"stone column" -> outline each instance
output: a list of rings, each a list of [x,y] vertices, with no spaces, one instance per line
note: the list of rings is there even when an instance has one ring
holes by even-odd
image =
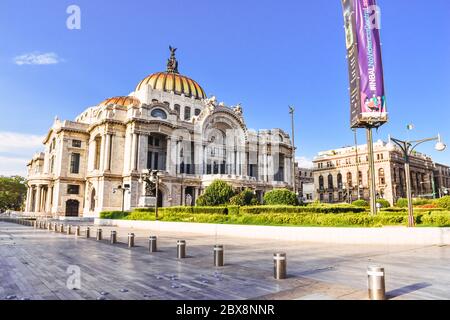
[[[173,167],[172,164],[172,140],[170,136],[167,136],[166,143],[166,171],[171,175],[173,174],[172,167]]]
[[[205,145],[202,145],[203,161],[203,174],[207,174],[207,149]]]
[[[104,165],[104,170],[108,171],[112,168],[110,168],[110,164],[111,158],[110,160],[111,152],[111,134],[107,134],[106,137],[105,145],[105,149],[104,160],[105,158]]]
[[[137,169],[137,154],[138,134],[134,133],[132,134],[131,153],[131,167],[130,165],[131,171],[133,171]]]
[[[35,212],[40,212],[41,196],[41,185],[37,185],[36,187],[35,208]]]
[[[101,137],[100,150],[100,158],[99,171],[103,171],[105,168],[105,145],[106,135],[102,135]]]
[[[52,194],[51,189],[49,185],[47,185],[46,200],[45,199],[46,204],[45,208],[45,212],[50,212],[51,210],[51,200]]]
[[[30,191],[31,189],[28,185],[27,187],[27,191],[26,202],[25,211],[28,212],[30,211],[29,207],[30,203],[31,191]]]

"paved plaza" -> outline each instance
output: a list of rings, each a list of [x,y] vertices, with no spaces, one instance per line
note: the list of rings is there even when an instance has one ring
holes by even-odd
[[[380,246],[342,245],[254,240],[226,237],[215,237],[193,234],[177,234],[165,232],[107,227],[102,227],[104,240],[95,241],[95,226],[91,226],[91,239],[84,238],[84,224],[80,236],[62,234],[11,223],[0,222],[0,299],[152,299],[308,299],[367,299],[367,282],[366,269],[368,265],[379,264],[385,267],[387,295],[391,299],[450,299],[450,248],[446,246]],[[288,278],[284,280],[274,280],[272,254],[279,251],[286,252],[288,264]],[[69,289],[66,284],[70,275],[67,271],[70,266],[79,266],[81,283],[80,289]],[[216,243],[225,245],[225,267],[213,267],[213,247]],[[179,238],[187,241],[187,258],[178,260],[176,256],[176,242]],[[147,239],[150,234],[158,236],[158,253],[148,253]],[[136,247],[128,248],[126,244],[128,231],[136,234]],[[109,245],[110,230],[117,230],[119,244]]]

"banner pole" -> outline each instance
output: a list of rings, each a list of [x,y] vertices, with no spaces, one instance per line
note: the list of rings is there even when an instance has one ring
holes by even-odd
[[[375,215],[377,213],[376,202],[376,193],[375,176],[374,153],[373,147],[372,128],[371,126],[370,126],[366,128],[367,140],[368,155],[369,167],[369,187],[370,203],[371,215]]]

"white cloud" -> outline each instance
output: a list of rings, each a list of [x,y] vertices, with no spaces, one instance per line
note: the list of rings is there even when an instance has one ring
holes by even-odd
[[[304,168],[313,168],[313,164],[312,160],[306,157],[302,156],[298,157],[296,157],[296,162],[298,162],[299,167]]]
[[[33,53],[28,53],[18,56],[14,58],[14,63],[20,66],[25,65],[42,65],[57,64],[63,61],[57,54],[53,52],[43,53],[42,54],[38,52],[31,52]]]
[[[20,175],[26,175],[26,165],[35,153],[42,150],[43,146],[42,142],[44,137],[36,135],[11,132],[4,132],[0,131],[0,175],[6,175],[6,176],[19,174]]]

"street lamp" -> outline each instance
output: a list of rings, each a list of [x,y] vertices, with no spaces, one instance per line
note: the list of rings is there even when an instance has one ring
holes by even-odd
[[[291,175],[293,178],[293,189],[294,193],[296,193],[298,198],[298,195],[296,183],[296,175],[295,160],[296,154],[295,139],[294,120],[294,116],[295,108],[291,106],[287,106],[289,107],[289,113],[291,116],[291,120],[292,140],[292,148],[293,152],[292,157],[292,167],[293,171]]]
[[[130,190],[130,186],[131,185],[127,184],[122,185],[124,186],[120,185],[116,188],[113,188],[113,193],[116,193],[116,191],[121,191],[122,193],[122,214],[124,211],[124,200],[125,192],[129,190]]]
[[[408,208],[408,227],[414,227],[414,218],[412,201],[411,188],[410,165],[410,157],[415,148],[419,145],[425,142],[433,141],[437,141],[435,148],[438,151],[442,151],[446,149],[446,145],[442,141],[440,135],[436,137],[423,139],[419,140],[409,141],[407,140],[405,141],[393,138],[389,135],[387,147],[391,151],[395,150],[395,143],[400,149],[402,151],[405,162],[405,173],[407,194]]]
[[[145,182],[146,182],[146,193],[148,192],[151,197],[154,193],[155,199],[155,220],[158,220],[158,201],[159,185],[162,171],[158,170],[146,170],[148,171],[140,175],[139,181],[140,183]]]

